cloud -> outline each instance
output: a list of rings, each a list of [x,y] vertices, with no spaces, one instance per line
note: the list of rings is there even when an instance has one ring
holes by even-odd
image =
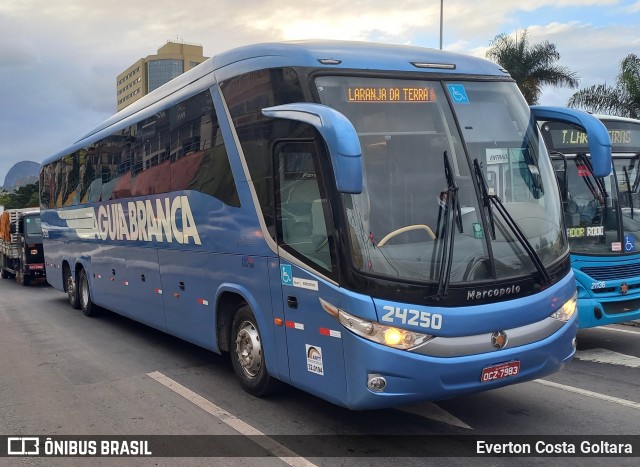
[[[287,0],[181,0],[178,4],[173,0],[112,0],[108,2],[88,2],[84,0],[0,0],[0,113],[0,180],[15,162],[27,159],[41,161],[73,141],[112,114],[116,106],[115,76],[137,60],[153,53],[168,40],[182,39],[203,45],[205,54],[210,56],[233,47],[259,42],[314,38],[322,39],[367,40],[424,46],[437,48],[439,43],[440,3],[436,0],[309,0],[302,2]],[[484,57],[491,40],[497,35],[528,27],[533,41],[549,40],[557,45],[563,64],[578,72],[583,86],[614,80],[622,57],[640,48],[640,35],[637,30],[640,2],[608,0],[524,0],[517,2],[498,0],[444,0],[444,49]],[[544,90],[542,103],[561,105],[566,101],[566,89]]]

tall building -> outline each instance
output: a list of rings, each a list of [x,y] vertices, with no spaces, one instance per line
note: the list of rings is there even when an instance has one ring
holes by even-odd
[[[194,44],[180,43],[168,41],[165,45],[158,49],[156,55],[150,55],[137,61],[117,76],[117,111],[121,110],[150,92],[183,73],[193,68],[208,58],[203,56],[203,46]]]

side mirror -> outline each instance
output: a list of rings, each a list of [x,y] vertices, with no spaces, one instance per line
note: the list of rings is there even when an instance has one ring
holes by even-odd
[[[17,226],[15,222],[12,222],[10,225],[10,233],[13,234],[17,233]]]
[[[531,106],[532,116],[537,121],[556,121],[576,125],[583,128],[587,136],[594,177],[604,177],[610,174],[612,165],[611,158],[611,144],[609,134],[603,123],[598,119],[589,113],[577,110],[561,107],[535,106]]]
[[[332,108],[321,104],[313,103],[293,103],[261,109],[263,114],[268,117],[300,121],[314,126],[323,138],[327,145],[333,166],[336,183],[339,192],[355,194],[361,193],[363,185],[362,153],[359,139],[356,131],[351,122],[343,114]]]

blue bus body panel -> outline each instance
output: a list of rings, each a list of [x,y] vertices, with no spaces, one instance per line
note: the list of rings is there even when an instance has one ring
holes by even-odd
[[[387,324],[383,318],[385,306],[397,307],[403,310],[413,309],[419,312],[425,311],[442,315],[442,323],[439,329],[432,331],[418,325],[407,325],[402,327],[418,332],[433,334],[446,337],[452,337],[474,335],[497,331],[494,323],[500,323],[502,330],[524,326],[545,319],[573,296],[575,292],[575,282],[573,274],[569,274],[555,285],[551,294],[549,288],[533,297],[527,297],[488,304],[463,307],[425,307],[402,303],[396,303],[380,300],[374,300],[377,314],[377,321]]]
[[[640,255],[620,256],[614,259],[607,257],[588,256],[572,254],[572,264],[578,285],[578,311],[580,328],[586,328],[640,319]]]
[[[408,353],[380,346],[364,340],[352,334],[347,334],[344,340],[345,353],[351,357],[346,363],[347,367],[349,394],[348,406],[352,408],[367,409],[389,407],[389,398],[393,398],[393,405],[411,404],[429,400],[440,400],[501,387],[534,379],[559,371],[572,357],[575,351],[573,342],[577,329],[577,319],[575,314],[566,325],[553,335],[543,340],[528,345],[497,351],[493,353],[460,357],[438,358]],[[517,360],[521,363],[519,375],[489,382],[481,382],[482,370],[488,366]],[[367,374],[376,374],[386,376],[387,386],[384,393],[376,393],[366,388]]]
[[[572,358],[575,350],[573,342],[577,328],[577,319],[575,315],[555,333],[539,341],[521,346],[472,355],[456,357],[434,357],[391,348],[364,339],[350,332],[333,317],[318,306],[319,298],[361,318],[376,320],[376,305],[388,304],[399,307],[416,306],[373,299],[368,296],[355,294],[312,276],[302,269],[292,266],[293,277],[317,283],[317,290],[301,290],[283,284],[283,295],[295,294],[298,299],[298,307],[294,310],[284,308],[287,341],[292,385],[351,409],[371,409],[389,407],[391,397],[395,406],[429,400],[437,400],[490,389],[541,377],[559,370]],[[430,308],[432,312],[443,313],[442,329],[432,333],[441,336],[470,336],[538,322],[546,318],[575,294],[575,282],[571,274],[558,283],[535,296],[487,305],[483,311],[491,310],[489,316],[474,306],[448,309]],[[520,361],[520,371],[518,375],[490,382],[481,382],[482,368],[515,360]],[[369,373],[383,375],[387,381],[385,392],[373,392],[366,387]],[[308,354],[310,345],[321,353],[320,368],[312,369]],[[500,329],[491,324],[500,322]]]

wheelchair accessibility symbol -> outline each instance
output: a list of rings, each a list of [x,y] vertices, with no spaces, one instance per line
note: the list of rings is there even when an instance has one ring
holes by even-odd
[[[467,104],[470,102],[463,84],[448,84],[447,86],[450,95],[454,103]]]
[[[293,280],[292,269],[291,265],[281,265],[281,280],[283,285],[287,285],[292,286],[293,284]]]
[[[625,235],[624,238],[624,248],[625,252],[630,252],[635,251],[635,237],[632,235]]]

